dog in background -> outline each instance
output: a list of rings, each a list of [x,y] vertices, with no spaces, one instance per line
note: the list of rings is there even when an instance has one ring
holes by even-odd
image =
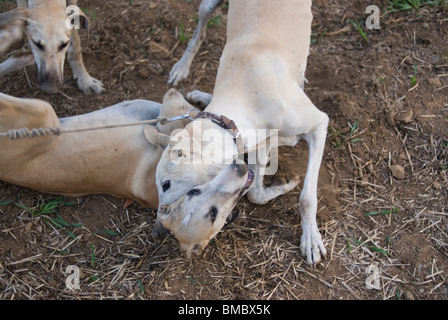
[[[67,28],[66,22],[69,17],[75,21],[80,21],[79,26],[89,31],[89,20],[82,11],[78,10],[72,14],[67,12],[67,6],[76,5],[77,0],[17,0],[18,8],[8,12],[0,14],[0,52],[5,51],[13,43],[21,39],[24,31],[27,36],[32,55],[15,58],[11,58],[0,64],[0,76],[35,63],[38,70],[38,81],[42,90],[47,93],[57,93],[63,82],[64,65],[66,54],[79,88],[86,94],[91,93],[99,94],[104,92],[103,84],[98,80],[90,76],[85,67],[82,56],[81,43],[77,28]]]

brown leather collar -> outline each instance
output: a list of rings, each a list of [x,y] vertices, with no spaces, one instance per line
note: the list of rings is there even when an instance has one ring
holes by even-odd
[[[232,135],[235,142],[237,146],[238,154],[240,155],[244,154],[244,142],[240,132],[237,127],[234,121],[223,115],[220,116],[209,112],[201,111],[196,117],[195,119],[208,119],[222,128],[228,131]]]

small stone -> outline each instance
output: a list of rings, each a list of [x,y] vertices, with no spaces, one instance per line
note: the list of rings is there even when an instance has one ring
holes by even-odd
[[[401,180],[405,178],[405,172],[404,168],[400,165],[391,165],[389,168],[394,178]]]
[[[31,229],[33,225],[32,222],[30,222],[25,226],[25,230],[27,234]]]
[[[428,79],[428,83],[432,86],[436,88],[440,88],[442,85],[442,83],[439,77],[433,77],[435,78],[430,78]]]
[[[155,53],[164,53],[167,57],[170,51],[165,47],[164,46],[153,41],[151,41],[150,44],[150,52]]]
[[[405,296],[407,300],[415,300],[415,298],[411,292],[407,291],[406,293],[405,291]]]
[[[397,113],[395,117],[395,120],[401,122],[405,123],[409,123],[412,121],[413,117],[413,113],[412,109],[407,109],[409,110],[403,110]]]
[[[433,188],[437,190],[440,190],[442,187],[441,183],[437,181],[433,183]]]
[[[399,154],[399,159],[402,160],[408,160],[408,158],[405,152],[404,151]]]
[[[140,69],[139,67],[138,73],[137,71],[139,77],[143,79],[145,79],[149,78],[150,74],[150,70],[149,69],[145,67],[141,67]]]

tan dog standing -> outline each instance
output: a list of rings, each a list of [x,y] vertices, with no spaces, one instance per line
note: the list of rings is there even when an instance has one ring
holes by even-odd
[[[77,28],[67,28],[67,19],[69,18],[79,22],[79,27],[89,30],[89,21],[82,11],[68,12],[67,5],[77,5],[77,0],[18,0],[18,8],[0,15],[0,26],[4,30],[0,30],[0,52],[4,51],[14,42],[20,40],[25,30],[33,56],[26,56],[18,58],[10,58],[0,65],[0,76],[10,72],[35,63],[37,67],[39,84],[45,93],[56,93],[63,83],[63,75],[66,52],[79,88],[86,94],[92,92],[98,94],[104,91],[102,82],[90,76],[84,65],[81,49],[81,43]]]
[[[163,126],[139,125],[88,131],[67,133],[14,140],[0,137],[0,180],[41,191],[77,197],[82,195],[106,193],[122,198],[133,199],[145,207],[158,208],[158,199],[155,181],[156,166],[162,153],[161,148],[153,143],[164,144],[158,139],[160,132],[170,134],[171,130],[184,127],[188,120],[181,120]],[[86,114],[58,119],[51,105],[44,101],[35,99],[21,99],[0,93],[0,132],[23,128],[33,129],[44,128],[57,128],[63,130],[79,129],[128,124],[153,119],[183,115],[190,107],[179,93],[173,89],[166,93],[162,105],[153,101],[139,100],[127,101]]]
[[[303,234],[300,247],[309,264],[316,265],[326,253],[316,222],[318,176],[326,138],[328,116],[317,109],[303,91],[310,42],[312,17],[311,0],[230,0],[228,13],[227,40],[220,62],[212,99],[206,109],[207,113],[187,125],[184,130],[176,135],[164,152],[157,168],[156,181],[159,193],[158,222],[174,233],[181,246],[188,254],[199,253],[222,228],[239,198],[247,192],[249,201],[262,204],[295,188],[299,182],[297,177],[282,185],[264,187],[263,182],[266,166],[262,163],[249,163],[249,171],[246,164],[231,162],[230,153],[235,159],[238,153],[237,142],[243,140],[245,152],[269,153],[269,147],[260,150],[263,141],[251,139],[253,133],[262,130],[270,133],[265,139],[278,138],[279,144],[294,145],[301,137],[307,141],[309,148],[308,168],[298,204],[301,212]],[[233,149],[225,148],[225,153],[219,154],[207,152],[213,140],[205,139],[205,133],[210,130],[219,132],[222,145],[234,145]],[[201,159],[200,163],[188,160],[196,157]],[[154,234],[160,231],[156,224]]]

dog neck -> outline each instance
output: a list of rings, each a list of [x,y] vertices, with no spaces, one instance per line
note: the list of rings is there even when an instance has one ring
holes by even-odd
[[[222,128],[231,134],[236,145],[237,149],[238,155],[244,154],[245,150],[245,145],[241,133],[238,129],[234,121],[230,119],[223,115],[220,116],[216,114],[208,112],[202,111],[197,115],[196,119],[206,119],[210,120],[215,124]]]

